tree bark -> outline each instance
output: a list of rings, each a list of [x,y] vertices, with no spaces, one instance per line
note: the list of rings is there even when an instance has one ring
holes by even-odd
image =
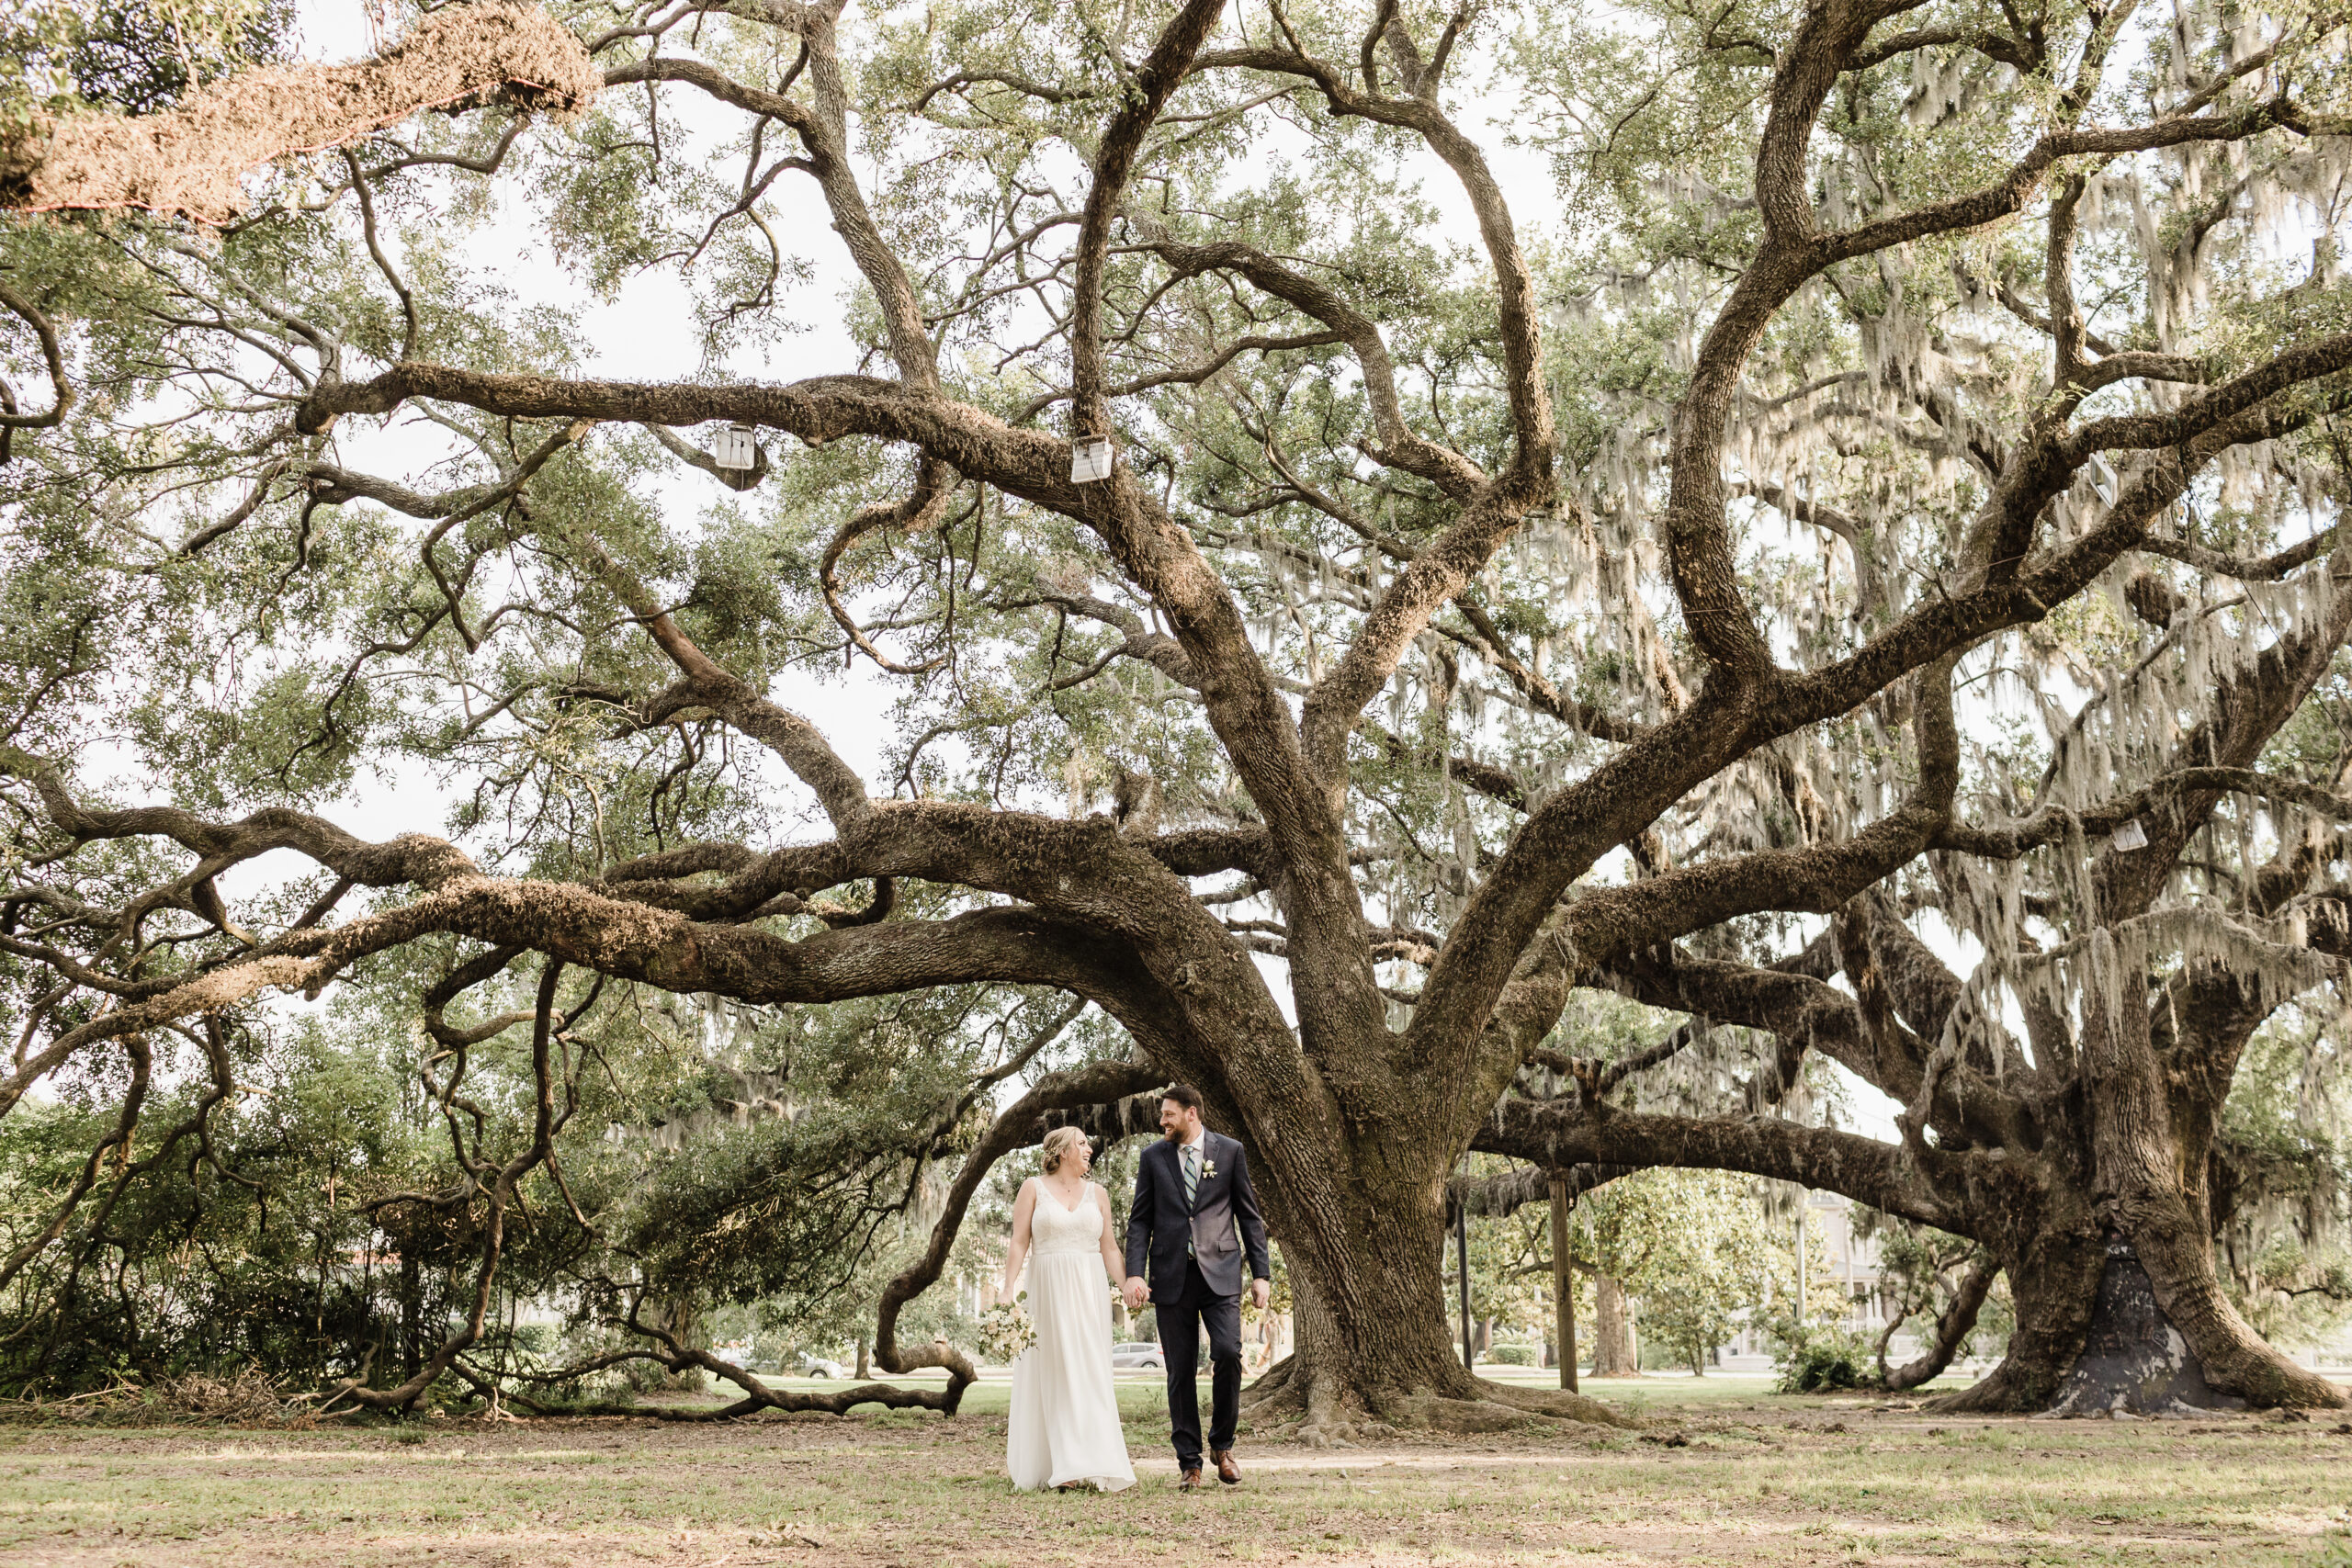
[[[652,1327],[667,1333],[681,1344],[699,1348],[706,1337],[700,1304],[689,1299],[665,1299],[648,1303],[642,1315]],[[677,1392],[700,1393],[709,1385],[706,1371],[697,1366],[673,1369],[662,1382],[662,1387]]]
[[[2079,1416],[2166,1416],[2201,1409],[2341,1406],[2343,1391],[2275,1351],[2221,1297],[2207,1241],[2148,1250],[2143,1239],[2154,1232],[2100,1231],[2084,1202],[2075,1222],[2023,1237],[2012,1247],[1993,1244],[2010,1279],[2018,1325],[2003,1361],[1980,1382],[1937,1401],[1929,1407],[1947,1412],[2004,1411]],[[1947,1358],[1966,1329],[1947,1324],[1937,1347]],[[2199,1315],[2176,1316],[2176,1303],[2186,1303]],[[1914,1386],[1937,1374],[1926,1370],[1915,1382],[1889,1386]]]
[[[1254,1429],[1294,1426],[1293,1435],[1317,1445],[1340,1445],[1392,1436],[1400,1426],[1474,1432],[1518,1427],[1537,1416],[1624,1427],[1628,1419],[1600,1403],[1569,1392],[1489,1382],[1465,1368],[1444,1315],[1442,1241],[1446,1235],[1445,1179],[1453,1158],[1433,1145],[1419,1179],[1409,1184],[1385,1179],[1397,1162],[1393,1143],[1374,1170],[1352,1173],[1380,1195],[1335,1213],[1332,1226],[1317,1235],[1298,1223],[1300,1184],[1274,1176],[1259,1181],[1271,1228],[1282,1246],[1294,1293],[1294,1354],[1254,1384],[1248,1397]]]
[[[570,31],[536,7],[485,0],[455,13],[426,14],[402,40],[368,62],[345,66],[267,65],[194,91],[170,112],[149,116],[82,115],[55,118],[41,114],[0,134],[0,203],[35,210],[133,208],[213,223],[225,222],[243,207],[240,176],[288,153],[346,145],[429,107],[495,99],[570,115],[584,110],[603,86],[603,73]]]
[[[1592,1340],[1594,1361],[1592,1378],[1638,1377],[1642,1376],[1635,1350],[1629,1299],[1621,1281],[1611,1276],[1595,1274],[1595,1310]]]

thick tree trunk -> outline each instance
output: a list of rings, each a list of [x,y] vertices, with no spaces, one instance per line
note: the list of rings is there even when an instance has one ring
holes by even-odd
[[[2110,1195],[2104,1274],[2083,1359],[2053,1409],[2127,1409],[2135,1414],[2161,1414],[2211,1405],[2216,1393],[2266,1405],[2331,1406],[2343,1404],[2343,1392],[2275,1351],[2252,1330],[2223,1296],[2212,1264],[2210,1215],[2204,1186],[2219,1100],[2211,1084],[2183,1086],[2154,1047],[2152,1011],[2135,997],[2132,1005],[2086,1009],[2083,1045],[2098,1090],[2088,1103],[2094,1190]]]
[[[1385,1181],[1372,1201],[1338,1209],[1325,1224],[1304,1224],[1293,1216],[1303,1184],[1266,1179],[1258,1184],[1295,1292],[1294,1353],[1253,1385],[1245,1398],[1254,1431],[1283,1427],[1310,1443],[1339,1445],[1392,1435],[1398,1427],[1432,1427],[1459,1431],[1496,1430],[1522,1425],[1532,1416],[1549,1416],[1614,1426],[1628,1426],[1626,1419],[1598,1402],[1561,1390],[1533,1389],[1487,1382],[1466,1369],[1443,1312],[1444,1179],[1452,1157],[1440,1152],[1426,1161],[1425,1179],[1412,1183]],[[1358,1190],[1374,1184],[1359,1172]]]
[[[2147,1281],[2151,1307],[2166,1330],[2165,1349],[2176,1339],[2180,1342],[2179,1359],[2199,1372],[2198,1386],[2224,1392],[2230,1404],[2291,1407],[2335,1407],[2346,1404],[2346,1392],[2270,1347],[2242,1317],[2222,1293],[2207,1230],[2188,1203],[2176,1195],[2168,1201],[2159,1199],[2125,1206],[2136,1258],[2130,1269],[2111,1258],[2109,1276],[2135,1271]],[[2119,1298],[2138,1289],[2137,1280],[2127,1279],[2115,1285]]]
[[[2150,1253],[2120,1233],[2098,1235],[2086,1218],[2081,1224],[2045,1230],[2007,1262],[2018,1323],[2006,1359],[1986,1378],[1928,1406],[1946,1412],[2006,1411],[2075,1416],[2177,1416],[2199,1410],[2244,1408],[2247,1404],[2327,1407],[2344,1403],[2341,1390],[2270,1349],[2220,1297],[2206,1244]],[[2174,1303],[2188,1303],[2202,1312],[2192,1335],[2174,1312]]]
[[[2061,1416],[2172,1416],[2215,1408],[2245,1408],[2245,1401],[2211,1389],[2199,1360],[2160,1306],[2152,1280],[2130,1242],[2115,1235],[2106,1243],[2104,1263],[2082,1349],[2064,1378],[2047,1414]]]
[[[1594,1361],[1591,1377],[1636,1377],[1641,1375],[1634,1337],[1630,1303],[1621,1281],[1612,1276],[1595,1274],[1595,1313],[1592,1340]]]

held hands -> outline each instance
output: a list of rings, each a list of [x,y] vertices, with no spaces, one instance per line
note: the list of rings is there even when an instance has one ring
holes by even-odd
[[[1132,1275],[1125,1280],[1122,1293],[1130,1312],[1140,1310],[1148,1299],[1148,1286],[1142,1275]],[[1259,1277],[1251,1280],[1250,1293],[1253,1309],[1262,1311],[1269,1303],[1271,1293],[1271,1280]]]

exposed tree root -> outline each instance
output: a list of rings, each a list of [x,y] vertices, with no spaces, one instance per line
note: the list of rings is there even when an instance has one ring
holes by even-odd
[[[1313,1377],[1295,1356],[1283,1359],[1243,1393],[1243,1406],[1257,1435],[1301,1442],[1318,1449],[1347,1448],[1396,1437],[1397,1429],[1374,1416],[1358,1394],[1340,1386],[1337,1379]]]
[[[1342,1378],[1315,1375],[1293,1357],[1284,1359],[1244,1393],[1244,1408],[1258,1434],[1321,1448],[1343,1448],[1395,1438],[1406,1430],[1421,1429],[1469,1434],[1570,1425],[1634,1430],[1642,1424],[1598,1401],[1564,1390],[1534,1389],[1465,1378],[1462,1392],[1422,1389],[1383,1393],[1357,1389]]]
[[[1484,1401],[1513,1407],[1526,1413],[1623,1429],[1637,1429],[1643,1423],[1599,1401],[1566,1390],[1521,1387],[1479,1380]]]
[[[1493,1398],[1464,1399],[1430,1394],[1418,1394],[1393,1401],[1385,1409],[1407,1427],[1465,1435],[1526,1430],[1530,1427],[1573,1422],[1574,1418],[1553,1416]]]
[[[1270,1401],[1291,1385],[1299,1370],[1298,1357],[1295,1354],[1282,1359],[1253,1382],[1243,1389],[1240,1398],[1241,1406],[1246,1412]]]
[[[570,31],[537,8],[492,0],[445,8],[420,18],[406,38],[374,60],[349,66],[277,65],[255,68],[191,94],[175,109],[150,116],[38,117],[20,130],[0,130],[0,206],[32,210],[135,208],[210,222],[225,221],[242,207],[241,176],[278,157],[345,145],[427,108],[466,107],[495,99],[563,114],[583,109],[602,86],[602,74]]]

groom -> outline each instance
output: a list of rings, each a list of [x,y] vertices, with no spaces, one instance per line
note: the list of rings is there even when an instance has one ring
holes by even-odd
[[[1202,1486],[1202,1443],[1195,1378],[1199,1327],[1207,1326],[1214,1371],[1209,1453],[1221,1483],[1236,1485],[1241,1477],[1230,1450],[1237,1426],[1241,1369],[1238,1303],[1243,1249],[1248,1253],[1252,1306],[1262,1311],[1270,1295],[1270,1262],[1265,1231],[1239,1142],[1204,1129],[1199,1091],[1181,1083],[1165,1091],[1159,1111],[1165,1140],[1146,1149],[1139,1161],[1126,1242],[1126,1300],[1131,1312],[1144,1305],[1146,1262],[1163,1352],[1172,1437],[1185,1492]]]

